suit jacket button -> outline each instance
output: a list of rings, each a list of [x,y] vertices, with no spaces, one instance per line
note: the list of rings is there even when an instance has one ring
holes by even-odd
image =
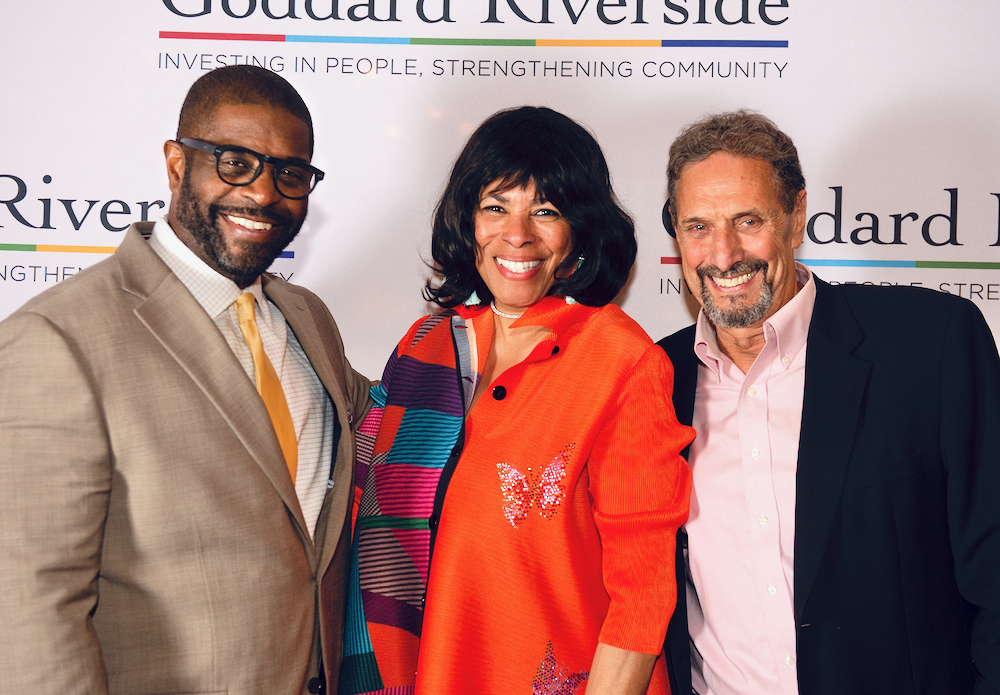
[[[436,514],[432,514],[428,520],[428,524],[431,529],[436,529],[438,525],[439,521],[439,516]]]
[[[503,400],[506,396],[507,392],[504,386],[497,386],[493,389],[492,394],[493,398],[498,401]]]
[[[307,685],[308,692],[314,695],[318,695],[324,692],[323,684],[319,678],[315,677],[310,679]]]

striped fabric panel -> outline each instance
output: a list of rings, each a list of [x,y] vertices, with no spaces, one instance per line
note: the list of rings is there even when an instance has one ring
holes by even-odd
[[[373,456],[369,467],[365,467],[364,491],[359,506],[358,519],[358,523],[361,523],[364,517],[376,516],[381,514],[377,492],[377,479],[375,475],[367,474],[379,465],[384,463],[387,455],[388,454],[384,453]]]
[[[386,463],[372,468],[376,480],[378,505],[381,514],[402,517],[417,517],[428,518],[432,513],[435,494],[440,477],[440,470],[435,468]]]
[[[457,417],[462,417],[464,412],[461,393],[457,388],[457,378],[455,369],[449,366],[424,363],[404,354],[398,361],[393,376],[393,380],[387,403],[417,409],[430,409]]]
[[[415,331],[410,347],[400,346],[386,366],[381,384],[387,395],[380,405],[386,405],[374,444],[364,443],[359,446],[359,458],[370,457],[365,480],[357,480],[364,488],[359,506],[348,593],[347,640],[340,684],[340,695],[413,695],[413,685],[385,688],[379,671],[378,660],[401,658],[395,644],[379,642],[379,653],[375,654],[367,625],[386,625],[419,636],[423,617],[422,604],[428,575],[431,531],[428,523],[441,473],[461,430],[464,416],[463,395],[454,361],[452,321],[442,322],[456,312],[450,311],[426,318]],[[392,441],[388,453],[373,454],[375,444],[380,448]],[[467,356],[463,363],[470,372],[472,359]],[[363,427],[362,438],[371,437],[368,427]],[[462,345],[469,350],[469,340],[463,335]],[[401,664],[393,663],[394,674]]]
[[[359,694],[362,695],[414,695],[416,686],[408,685],[406,686],[400,686],[389,688],[385,688],[364,693]]]
[[[369,591],[406,602],[416,607],[420,607],[423,596],[423,577],[390,529],[382,528],[364,528],[359,530],[359,559],[360,567],[359,576],[360,590]],[[429,538],[429,531],[417,531],[426,534]]]
[[[462,418],[429,410],[419,410],[407,409],[399,426],[396,437],[387,458],[388,463],[404,463],[441,468],[445,465],[462,426]]]
[[[429,541],[429,529],[397,529],[391,531],[407,554],[413,564],[421,575],[425,586],[428,576],[430,554]]]
[[[394,370],[399,358],[397,350],[394,349],[384,369],[381,381],[381,387],[387,390],[390,386],[394,372]]]
[[[356,538],[352,550],[351,564],[347,590],[347,612],[345,630],[344,656],[350,656],[374,651],[368,632],[361,598],[362,594],[359,580],[358,543]],[[381,681],[376,685],[367,685],[366,689],[381,686]]]
[[[381,405],[377,403],[369,411],[359,428],[356,437],[356,459],[355,482],[356,486],[364,488],[372,461],[372,456],[378,432],[384,411],[384,396]],[[370,390],[373,395],[381,387],[372,387]]]
[[[419,637],[421,633],[423,614],[422,609],[405,602],[386,596],[362,590],[362,598],[366,618],[369,624],[385,625],[398,628]]]
[[[410,348],[414,347],[435,327],[443,320],[453,313],[453,311],[446,311],[427,317],[418,328],[411,343]]]
[[[351,695],[357,693],[386,693],[396,689],[385,689],[381,687],[384,685],[379,672],[374,652],[367,652],[362,654],[344,655],[342,662],[338,691],[338,695]]]

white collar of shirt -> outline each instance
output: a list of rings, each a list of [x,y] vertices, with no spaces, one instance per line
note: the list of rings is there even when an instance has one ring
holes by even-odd
[[[765,349],[774,344],[776,354],[781,356],[782,367],[788,370],[792,360],[805,345],[815,300],[816,290],[811,271],[797,260],[794,264],[797,282],[802,286],[792,299],[764,322]],[[728,375],[735,366],[730,358],[723,354],[717,343],[716,331],[702,308],[696,322],[695,354],[720,382],[725,371]]]
[[[178,238],[165,217],[155,223],[149,242],[150,246],[185,286],[213,320],[217,318],[228,310],[243,292],[252,292],[259,307],[266,307],[260,277],[256,278],[253,284],[242,290],[233,281],[220,274],[209,266]],[[265,323],[272,329],[270,311],[257,311],[257,320]]]

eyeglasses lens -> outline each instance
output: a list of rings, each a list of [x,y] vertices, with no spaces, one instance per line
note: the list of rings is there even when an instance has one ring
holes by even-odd
[[[227,150],[219,154],[218,163],[218,174],[223,181],[231,185],[246,185],[253,180],[262,164],[259,158],[248,152],[236,150]],[[309,194],[318,182],[312,171],[300,166],[278,162],[281,166],[275,168],[273,175],[274,181],[279,191],[284,195],[291,198],[300,198]]]
[[[219,154],[218,163],[218,172],[223,181],[232,185],[244,185],[252,180],[261,164],[260,160],[249,152],[227,150]]]

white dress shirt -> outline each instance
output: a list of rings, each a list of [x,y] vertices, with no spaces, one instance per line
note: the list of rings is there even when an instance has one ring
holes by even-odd
[[[247,289],[241,289],[233,282],[212,269],[178,238],[164,217],[156,222],[149,240],[150,246],[180,280],[213,320],[242,366],[251,382],[256,382],[253,358],[240,329],[235,302],[242,292],[253,292],[258,326],[264,350],[281,382],[297,438],[298,454],[295,488],[308,532],[313,535],[329,484],[333,453],[334,407],[323,385],[294,334],[289,328],[278,307],[265,297],[259,276]]]

